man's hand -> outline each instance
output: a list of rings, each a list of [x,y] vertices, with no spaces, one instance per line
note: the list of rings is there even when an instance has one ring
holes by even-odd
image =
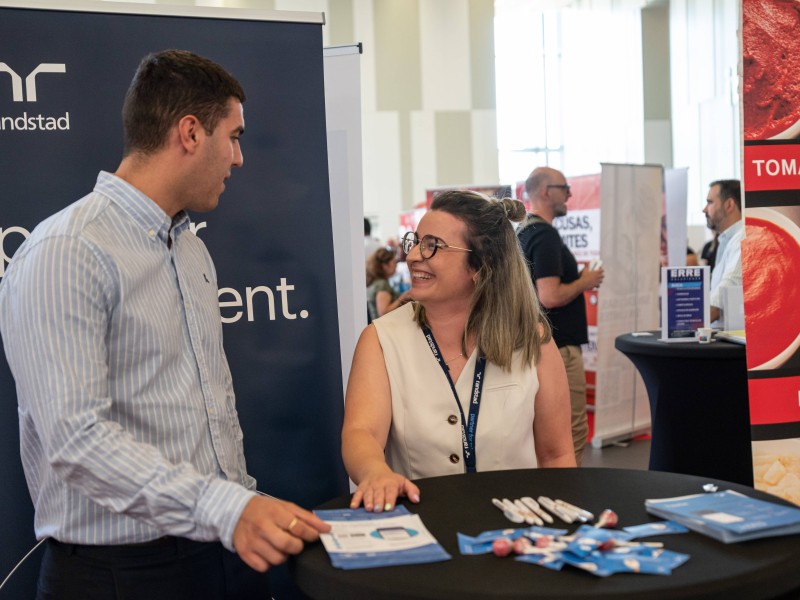
[[[281,564],[287,560],[289,554],[299,554],[303,548],[303,542],[311,542],[319,539],[319,534],[330,531],[330,526],[313,514],[292,503],[267,497],[256,496],[246,505],[234,530],[233,544],[240,557],[244,562],[257,571],[264,572],[271,566]]]
[[[601,267],[597,269],[590,269],[587,265],[580,273],[579,279],[583,281],[585,286],[585,290],[589,290],[597,288],[600,286],[604,278],[604,269]]]

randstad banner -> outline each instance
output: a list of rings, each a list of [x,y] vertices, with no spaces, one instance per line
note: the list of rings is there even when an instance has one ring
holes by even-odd
[[[326,144],[321,14],[182,7],[174,7],[83,3],[73,11],[60,4],[30,3],[37,8],[12,7],[0,0],[0,279],[15,250],[41,220],[90,192],[99,170],[115,171],[122,153],[121,108],[125,91],[142,56],[168,48],[187,49],[219,62],[242,83],[246,91],[245,113],[246,133],[242,139],[244,168],[235,170],[215,212],[192,215],[194,233],[204,241],[216,263],[225,346],[232,372],[248,467],[260,490],[310,507],[347,491],[347,479],[340,459],[339,440],[343,409]],[[0,504],[3,508],[3,543],[0,547],[0,579],[33,544],[32,506],[20,465],[15,387],[0,347]],[[30,588],[22,587],[39,565],[32,564],[10,582],[7,597],[33,597]]]

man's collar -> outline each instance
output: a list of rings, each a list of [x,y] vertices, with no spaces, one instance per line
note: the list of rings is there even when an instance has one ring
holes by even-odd
[[[728,227],[723,231],[719,233],[720,240],[729,238],[735,233],[743,227],[744,223],[743,219],[740,218]]]

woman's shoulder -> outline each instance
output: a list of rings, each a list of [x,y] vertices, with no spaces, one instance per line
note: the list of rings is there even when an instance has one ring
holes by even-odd
[[[402,328],[404,329],[409,327],[418,328],[417,324],[414,321],[414,313],[413,302],[407,302],[407,303],[385,314],[379,318],[373,321],[377,329]]]
[[[409,302],[402,306],[385,314],[372,322],[376,329],[380,338],[392,338],[396,340],[409,336],[414,335],[414,332],[419,330],[419,327],[414,320],[414,314],[413,303]]]

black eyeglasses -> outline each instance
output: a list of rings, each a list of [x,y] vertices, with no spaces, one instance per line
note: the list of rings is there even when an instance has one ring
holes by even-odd
[[[546,188],[555,188],[562,189],[565,193],[569,194],[570,192],[570,186],[567,184],[551,184],[546,186],[548,187]]]
[[[420,240],[415,232],[409,232],[402,238],[402,249],[408,255],[414,247],[419,245],[421,255],[423,259],[429,259],[433,257],[439,248],[470,252],[473,250],[449,245],[441,239],[431,235],[425,235]]]

